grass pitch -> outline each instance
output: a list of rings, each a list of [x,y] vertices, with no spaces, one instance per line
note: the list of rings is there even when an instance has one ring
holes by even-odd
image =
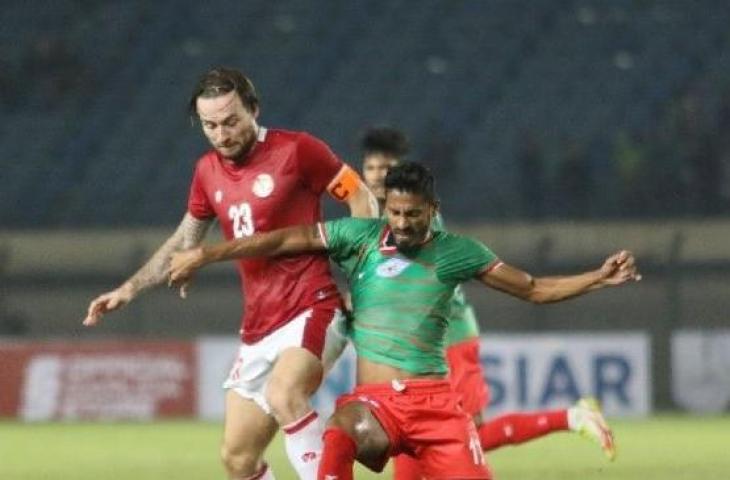
[[[221,432],[220,424],[193,422],[159,422],[147,424],[121,423],[95,424],[56,423],[28,424],[0,421],[0,480],[109,480],[224,479],[225,475],[218,461],[218,448]],[[709,417],[658,416],[648,420],[613,422],[618,446],[618,459],[613,463],[606,462],[597,446],[570,433],[560,433],[516,447],[507,447],[490,453],[488,457],[497,479],[544,480],[637,480],[730,479],[730,416]],[[277,438],[267,454],[278,480],[296,479],[284,455],[281,437]],[[379,476],[360,468],[355,477],[365,479],[390,478],[389,471]]]

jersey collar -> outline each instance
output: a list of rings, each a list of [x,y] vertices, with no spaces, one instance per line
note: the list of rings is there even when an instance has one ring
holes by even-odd
[[[243,168],[245,161],[241,164],[237,164],[231,161],[224,159],[218,152],[214,150],[217,157],[220,163],[228,173],[233,174]],[[256,142],[251,149],[246,155],[246,159],[250,158],[257,148],[259,143],[265,142],[268,132],[268,128],[259,125],[256,135]]]
[[[398,252],[398,250],[394,240],[390,226],[386,222],[386,224],[381,234],[379,242],[379,251],[385,255],[392,255]],[[425,239],[422,243],[418,245],[418,248],[425,246],[433,240],[434,233],[430,228]]]
[[[267,134],[268,130],[266,127],[260,126],[259,127],[257,134],[257,141],[260,142],[264,142],[266,139]]]
[[[392,232],[390,226],[386,224],[381,234],[379,242],[379,250],[381,254],[386,255],[392,255],[397,252],[397,248],[394,240],[392,236]]]

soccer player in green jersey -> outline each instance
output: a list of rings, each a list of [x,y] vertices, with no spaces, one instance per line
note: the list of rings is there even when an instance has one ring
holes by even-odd
[[[211,246],[205,246],[173,255],[169,276],[171,284],[189,281],[195,270],[211,262],[246,257],[288,255],[305,252],[326,252],[347,274],[352,293],[353,319],[347,330],[357,353],[356,387],[353,393],[340,397],[324,435],[324,450],[317,478],[345,480],[352,478],[352,468],[355,460],[376,471],[381,471],[390,456],[406,453],[418,460],[426,478],[460,479],[467,478],[490,479],[491,475],[484,461],[474,423],[461,407],[458,394],[454,393],[446,377],[448,372],[444,352],[451,298],[457,285],[474,278],[486,286],[534,303],[558,302],[592,291],[640,279],[631,253],[624,250],[608,257],[598,269],[576,275],[556,277],[535,277],[502,261],[483,244],[470,238],[431,229],[437,206],[431,173],[420,164],[408,163],[391,168],[385,180],[387,219],[341,219],[313,225],[285,228]]]
[[[485,419],[483,413],[489,402],[490,394],[479,358],[479,328],[473,307],[468,303],[462,288],[458,286],[452,299],[446,339],[446,356],[452,388],[461,395],[463,409],[474,417],[483,450],[488,451],[507,445],[517,445],[559,431],[574,431],[597,442],[611,461],[615,456],[613,435],[596,402],[591,399],[579,399],[575,405],[569,408],[523,412],[512,412]],[[362,178],[377,198],[383,213],[385,205],[385,193],[384,182],[388,169],[402,162],[409,153],[410,145],[407,136],[400,130],[387,127],[368,128],[361,140],[362,162]],[[413,457],[404,454],[394,458],[394,480],[417,480],[422,477],[418,463]],[[437,214],[432,225],[433,229],[444,230],[443,218]]]

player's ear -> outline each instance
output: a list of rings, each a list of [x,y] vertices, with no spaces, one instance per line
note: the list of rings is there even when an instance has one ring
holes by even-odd
[[[440,208],[440,203],[438,200],[434,200],[431,205],[432,211],[432,216],[434,216],[439,212]]]

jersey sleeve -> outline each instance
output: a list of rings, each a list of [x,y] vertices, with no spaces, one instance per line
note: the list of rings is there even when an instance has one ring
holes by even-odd
[[[342,168],[344,164],[328,146],[322,141],[306,133],[301,133],[298,138],[297,145],[297,156],[299,164],[300,176],[307,187],[313,192],[319,195],[324,191],[329,184]]]
[[[440,279],[445,282],[458,284],[474,278],[486,270],[499,262],[497,255],[490,250],[487,246],[480,242],[470,238],[457,235],[450,235],[450,239],[447,254],[443,256],[444,260],[441,264],[437,266],[437,272]]]
[[[203,187],[203,181],[201,167],[201,163],[198,163],[195,170],[191,184],[188,201],[188,212],[194,217],[201,220],[210,218],[216,215],[211,205]]]
[[[331,258],[336,262],[340,263],[357,254],[360,250],[362,246],[375,236],[380,229],[381,225],[381,221],[374,219],[369,219],[347,217],[325,222],[321,224],[320,233]]]

